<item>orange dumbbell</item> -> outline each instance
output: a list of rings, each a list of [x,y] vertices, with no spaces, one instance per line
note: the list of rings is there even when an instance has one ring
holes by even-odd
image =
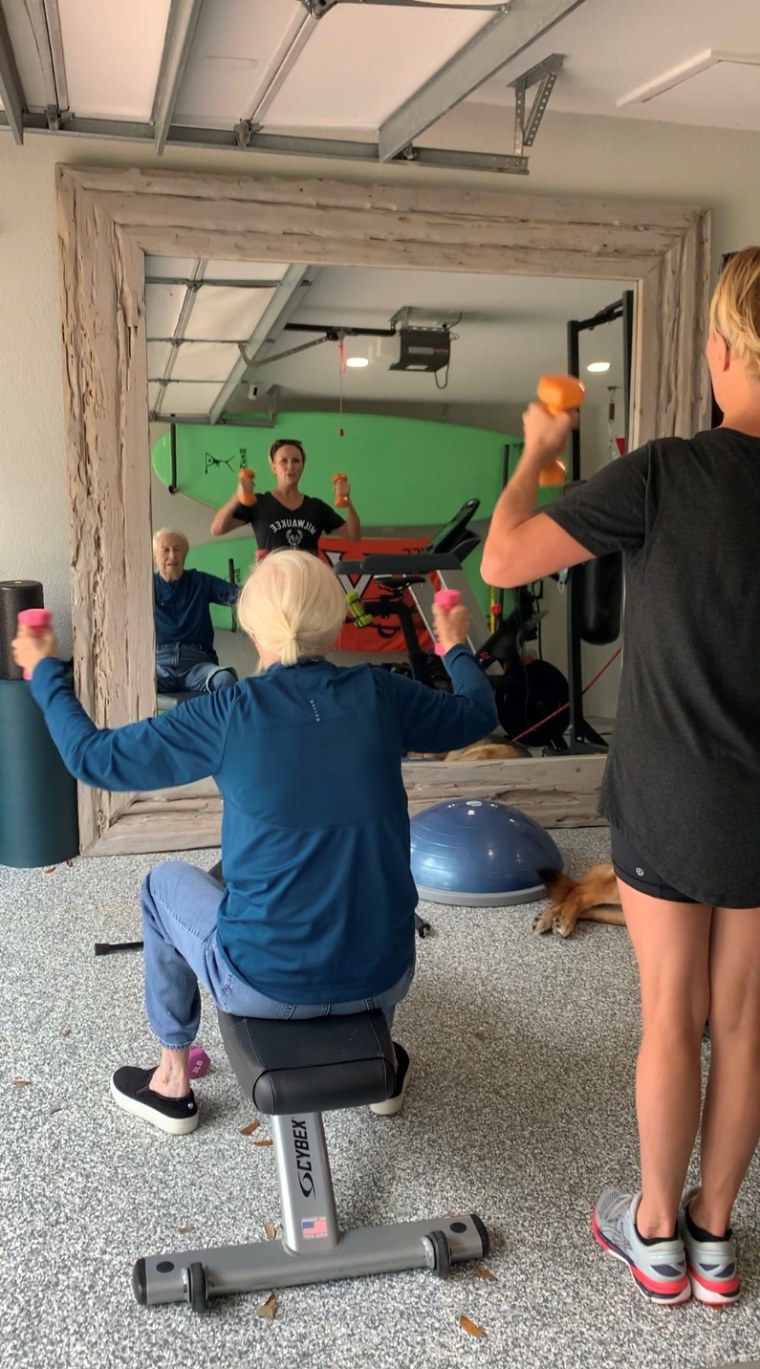
[[[241,468],[238,474],[238,499],[239,503],[249,507],[255,505],[257,501],[257,497],[254,492],[254,484],[255,472],[249,468]]]
[[[544,375],[539,381],[537,388],[537,397],[551,413],[556,414],[579,408],[585,397],[585,388],[580,380],[570,375]],[[566,477],[566,466],[561,460],[556,459],[541,471],[539,478],[539,486],[562,486]]]
[[[332,480],[334,487],[335,496],[334,501],[334,506],[338,508],[345,507],[349,504],[349,496],[347,493],[343,494],[337,494],[337,483],[341,481],[347,481],[348,477],[345,473],[337,473],[333,475]]]

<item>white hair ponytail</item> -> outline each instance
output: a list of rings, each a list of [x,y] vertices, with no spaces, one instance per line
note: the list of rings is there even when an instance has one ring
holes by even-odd
[[[256,564],[242,590],[237,606],[238,621],[245,632],[255,640],[260,650],[274,657],[284,665],[292,665],[302,657],[321,656],[335,642],[346,612],[345,596],[334,574],[318,557],[301,551],[285,549],[269,555]]]

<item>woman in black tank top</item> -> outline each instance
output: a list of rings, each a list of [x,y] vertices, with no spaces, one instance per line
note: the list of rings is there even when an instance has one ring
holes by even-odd
[[[623,550],[626,579],[625,652],[618,711],[599,807],[635,855],[629,881],[625,861],[616,865],[624,916],[638,962],[643,1026],[636,1089],[641,1162],[640,1193],[606,1189],[594,1209],[593,1230],[601,1246],[627,1263],[640,1291],[655,1302],[680,1303],[691,1297],[716,1306],[736,1301],[740,1292],[730,1214],[760,1136],[760,699],[755,674],[760,617],[760,246],[734,254],[721,276],[711,304],[707,360],[723,424],[691,439],[665,438],[620,458],[540,513],[534,514],[538,475],[567,445],[571,419],[533,403],[525,413],[525,452],[494,512],[481,564],[488,584],[514,587],[614,550]],[[708,1017],[712,1042],[704,1110],[701,1110],[701,1044]],[[694,1143],[700,1130],[700,1185],[683,1192]]]
[[[334,482],[335,499],[342,501],[337,508],[318,498],[304,494],[299,487],[307,458],[303,444],[297,439],[277,439],[269,449],[269,464],[276,480],[274,490],[255,494],[250,476],[241,471],[235,493],[215,515],[211,525],[212,535],[222,535],[247,523],[251,525],[259,553],[286,548],[317,553],[320,537],[342,529],[346,540],[358,542],[361,538],[361,522],[351,499],[349,482],[345,476]]]

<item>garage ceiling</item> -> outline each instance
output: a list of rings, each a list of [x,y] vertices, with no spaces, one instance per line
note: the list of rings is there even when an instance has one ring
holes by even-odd
[[[148,335],[149,403],[152,420],[180,422],[239,421],[236,415],[299,407],[359,407],[428,408],[437,415],[447,406],[482,407],[525,403],[542,372],[566,369],[566,324],[569,319],[588,319],[620,298],[626,283],[345,267],[314,267],[150,257],[146,259],[146,308]],[[378,341],[361,328],[387,330],[394,316],[407,309],[411,326],[450,326],[450,365],[437,373],[389,370],[388,361],[374,353]],[[605,403],[608,386],[622,386],[622,326],[619,321],[582,335],[581,369],[591,403]],[[338,341],[312,329],[346,333],[343,352],[374,359],[362,370],[342,364]],[[611,361],[609,373],[588,375],[584,364],[595,359]]]
[[[739,129],[760,129],[760,2],[751,0],[513,0],[497,5],[485,0],[129,0],[0,0],[0,128],[21,144],[32,132],[128,139],[162,149],[168,145],[216,146],[290,155],[314,155],[528,173],[545,109]],[[338,372],[336,343],[326,344],[262,366],[274,352],[301,346],[314,335],[292,332],[294,323],[383,327],[405,305],[441,318],[457,318],[445,402],[522,401],[555,347],[563,356],[565,319],[589,316],[620,294],[620,285],[550,282],[345,270],[298,265],[154,260],[148,262],[150,408],[155,417],[174,415],[217,421],[244,408],[249,384],[303,396],[336,391],[341,374],[346,399],[435,403],[435,377],[369,367],[363,372]],[[438,124],[447,112],[467,100],[504,107],[504,151],[447,150]]]
[[[546,102],[559,111],[759,130],[760,7],[755,0],[635,0],[514,0],[498,5],[483,0],[179,0],[0,0],[0,124],[20,142],[33,130],[151,142],[159,152],[167,144],[222,146],[276,153],[346,156],[372,161],[411,159],[419,162],[524,172]],[[434,127],[447,111],[467,99],[508,106],[503,154],[446,151]]]

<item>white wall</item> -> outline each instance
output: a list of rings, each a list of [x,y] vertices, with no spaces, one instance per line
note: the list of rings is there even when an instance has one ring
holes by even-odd
[[[0,578],[39,578],[59,626],[63,650],[70,649],[69,548],[64,471],[60,330],[54,179],[55,163],[103,165],[148,165],[155,161],[150,150],[128,144],[31,134],[19,149],[7,133],[0,135],[0,475]],[[531,175],[526,179],[427,171],[413,166],[379,167],[372,171],[375,180],[504,188],[513,193],[557,193],[657,198],[709,205],[714,210],[714,257],[760,238],[760,180],[750,172],[760,164],[760,135],[614,120],[547,115],[531,157]],[[295,162],[240,153],[205,153],[173,149],[160,160],[164,168],[234,171],[238,174],[309,176],[362,180],[371,174],[367,166],[310,161]],[[472,104],[448,116],[427,140],[435,145],[484,150],[507,148],[509,112]]]

